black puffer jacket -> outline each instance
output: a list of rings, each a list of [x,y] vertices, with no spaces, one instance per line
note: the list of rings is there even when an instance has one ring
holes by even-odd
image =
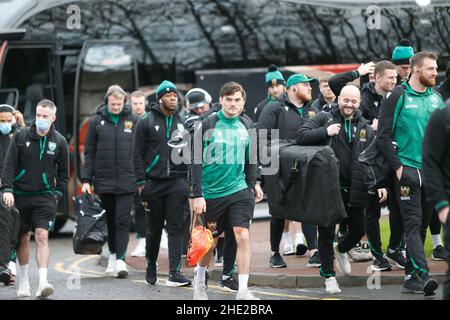
[[[316,108],[312,107],[311,102],[302,108],[298,109],[295,105],[290,102],[287,94],[283,94],[278,101],[267,104],[263,110],[256,125],[257,130],[268,129],[268,141],[272,139],[270,129],[279,129],[279,139],[295,139],[297,131],[307,120],[315,116],[319,112]]]
[[[360,110],[362,113],[363,117],[367,119],[371,124],[374,119],[378,119],[381,103],[383,96],[377,93],[375,89],[375,83],[371,82],[364,84],[361,90],[361,99]]]
[[[315,100],[312,102],[312,106],[320,111],[328,112],[331,111],[331,106],[332,108],[333,103],[327,103],[324,98],[322,93],[320,93],[319,97]]]
[[[162,113],[159,106],[154,103],[146,115],[140,119],[136,133],[135,156],[134,162],[136,173],[136,178],[139,185],[144,185],[146,180],[164,180],[176,178],[186,178],[188,169],[186,163],[176,164],[172,161],[171,155],[173,148],[169,147],[168,142],[174,135],[174,131],[183,135],[183,139],[189,140],[189,132],[186,128],[185,124],[185,120],[177,111],[169,117]],[[181,133],[179,129],[183,130]],[[188,135],[186,138],[184,134]]]
[[[135,192],[137,187],[133,161],[135,132],[138,119],[136,115],[132,114],[130,106],[126,105],[116,126],[108,114],[106,105],[101,105],[97,110],[96,115],[91,119],[85,145],[85,162],[82,174],[82,181],[92,183],[96,193],[111,193],[118,194]]]
[[[326,113],[322,112],[312,119],[308,120],[298,131],[297,136],[297,143],[303,145],[323,145],[330,144],[340,163],[340,178],[341,190],[344,192],[349,192],[349,201],[348,205],[352,207],[359,207],[363,208],[367,206],[367,190],[364,185],[363,178],[363,173],[360,164],[357,160],[360,154],[370,143],[374,137],[374,132],[368,121],[364,118],[359,110],[351,120],[345,120],[341,114],[339,108],[336,104],[330,113]],[[327,130],[328,126],[335,123],[341,123],[341,129],[338,135],[331,138],[327,135]]]

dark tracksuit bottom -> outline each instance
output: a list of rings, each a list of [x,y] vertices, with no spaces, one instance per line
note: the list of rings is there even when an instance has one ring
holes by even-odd
[[[424,243],[426,236],[426,232],[433,212],[433,208],[432,204],[426,201],[425,192],[422,182],[421,171],[415,168],[404,166],[402,176],[400,181],[395,180],[395,190],[404,224],[407,256],[407,265],[405,269],[405,274],[411,274],[418,273],[420,277],[424,273],[428,272],[428,266],[424,251]]]
[[[135,220],[137,235],[138,239],[143,238],[145,238],[147,230],[147,225],[145,208],[143,206],[141,201],[140,201],[138,193],[136,193],[134,200],[134,204]]]
[[[444,246],[446,257],[446,259],[448,266],[444,283],[443,290],[443,300],[450,300],[450,214],[449,214],[446,222],[443,226],[444,230]],[[449,199],[450,201],[450,196]]]
[[[380,226],[379,221],[381,214],[381,203],[380,205],[377,192],[369,196],[369,204],[366,210],[366,224],[368,240],[371,252],[377,259],[383,256],[382,244],[380,234]],[[397,251],[402,249],[403,241],[403,224],[400,212],[395,200],[395,195],[389,190],[388,197],[389,217],[390,235],[389,248]]]
[[[223,245],[223,275],[232,276],[236,270],[235,265],[237,249],[237,245],[234,232],[228,220],[225,225],[224,236],[225,234]]]
[[[432,215],[429,227],[431,235],[437,235],[441,233],[441,223],[438,216],[437,212],[434,212]]]
[[[186,179],[182,178],[176,178],[165,180],[158,180],[147,181],[146,185],[141,194],[141,200],[147,202],[150,210],[147,214],[148,228],[146,239],[146,254],[147,262],[152,265],[156,264],[159,252],[161,235],[164,227],[164,223],[166,220],[166,230],[168,234],[169,264],[169,269],[171,273],[179,272],[181,265],[181,256],[184,228],[184,209],[189,196],[189,185]]]
[[[135,193],[117,194],[107,193],[103,193],[99,195],[102,202],[102,207],[105,209],[106,213],[108,232],[108,244],[110,253],[116,254],[117,259],[125,260],[128,245],[131,222],[131,211],[134,200]]]
[[[343,200],[348,218],[345,220],[349,230],[338,244],[338,249],[340,253],[345,253],[352,249],[361,239],[365,233],[365,219],[364,208],[352,207],[348,207],[349,196],[347,192],[342,192],[341,190]],[[320,271],[321,276],[328,277],[335,277],[334,264],[334,255],[333,244],[336,226],[333,224],[326,228],[320,226],[318,227],[319,237],[318,242],[319,244],[318,249],[320,253],[321,266]]]
[[[17,223],[19,223],[20,217],[15,213],[11,210],[2,207],[0,210],[0,267],[7,267],[8,264],[11,258],[11,252],[12,244],[15,236],[14,234],[15,228],[18,229]]]
[[[285,219],[279,218],[271,216],[270,225],[270,236],[271,248],[272,252],[279,252],[280,243],[282,238],[282,234],[284,229]],[[302,223],[302,230],[306,239],[309,250],[317,249],[317,226],[309,224]]]

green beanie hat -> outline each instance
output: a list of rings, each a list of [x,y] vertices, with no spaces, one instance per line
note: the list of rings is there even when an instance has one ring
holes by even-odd
[[[410,64],[410,60],[414,55],[414,51],[411,44],[408,39],[405,39],[401,40],[399,45],[394,49],[391,60],[392,62],[393,63],[397,65]]]
[[[294,74],[289,77],[287,83],[287,88],[298,83],[310,82],[316,80],[313,78],[309,78],[307,77],[303,74]]]
[[[177,90],[176,86],[172,82],[165,80],[158,86],[158,87],[156,91],[157,99],[159,99],[164,95],[167,93],[172,92],[177,92]]]
[[[279,72],[276,66],[272,64],[272,65],[269,66],[268,71],[265,76],[265,82],[267,87],[269,87],[272,85],[281,84],[285,86],[287,84],[286,83],[283,76],[280,71]]]

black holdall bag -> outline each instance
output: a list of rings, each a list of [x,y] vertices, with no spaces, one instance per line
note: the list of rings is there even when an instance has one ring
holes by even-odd
[[[275,217],[327,227],[346,218],[346,211],[341,197],[339,179],[339,163],[330,146],[304,146],[296,145],[294,141],[276,140],[270,146],[270,152],[279,152],[279,169],[276,174],[264,176],[270,213]]]
[[[74,207],[76,211],[76,220],[77,222],[73,236],[73,249],[76,254],[84,254],[88,255],[93,254],[101,254],[103,245],[106,243],[108,234],[107,232],[106,211],[101,206],[101,202],[97,196],[86,193],[84,194],[73,198],[74,202]]]

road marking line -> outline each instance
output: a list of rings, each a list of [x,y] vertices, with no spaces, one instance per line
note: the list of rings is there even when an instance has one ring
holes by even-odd
[[[341,299],[333,298],[323,298],[306,296],[300,295],[296,295],[280,293],[271,292],[256,290],[249,290],[253,293],[272,296],[276,296],[290,298],[302,299],[313,300],[339,300]],[[208,285],[208,289],[212,288],[216,289],[213,293],[219,293],[231,295],[236,293],[223,290],[221,287],[212,285]],[[132,282],[139,283],[145,283],[145,281],[143,280],[132,280]],[[189,290],[193,290],[193,288],[191,287],[178,287]],[[164,280],[167,278],[161,278]],[[163,284],[160,285],[164,286]]]
[[[64,269],[64,263],[56,263],[54,267],[54,269],[58,272],[67,274],[78,275],[90,278],[101,278],[100,274],[104,276],[106,276],[106,274],[84,268],[79,266],[82,263],[90,260],[98,256],[96,255],[90,255],[86,257],[84,257],[74,261],[73,263],[69,265],[68,269]],[[81,270],[84,270],[85,272],[99,274],[97,275],[83,273],[80,272],[80,273],[69,271],[69,269],[74,269],[77,268]]]

